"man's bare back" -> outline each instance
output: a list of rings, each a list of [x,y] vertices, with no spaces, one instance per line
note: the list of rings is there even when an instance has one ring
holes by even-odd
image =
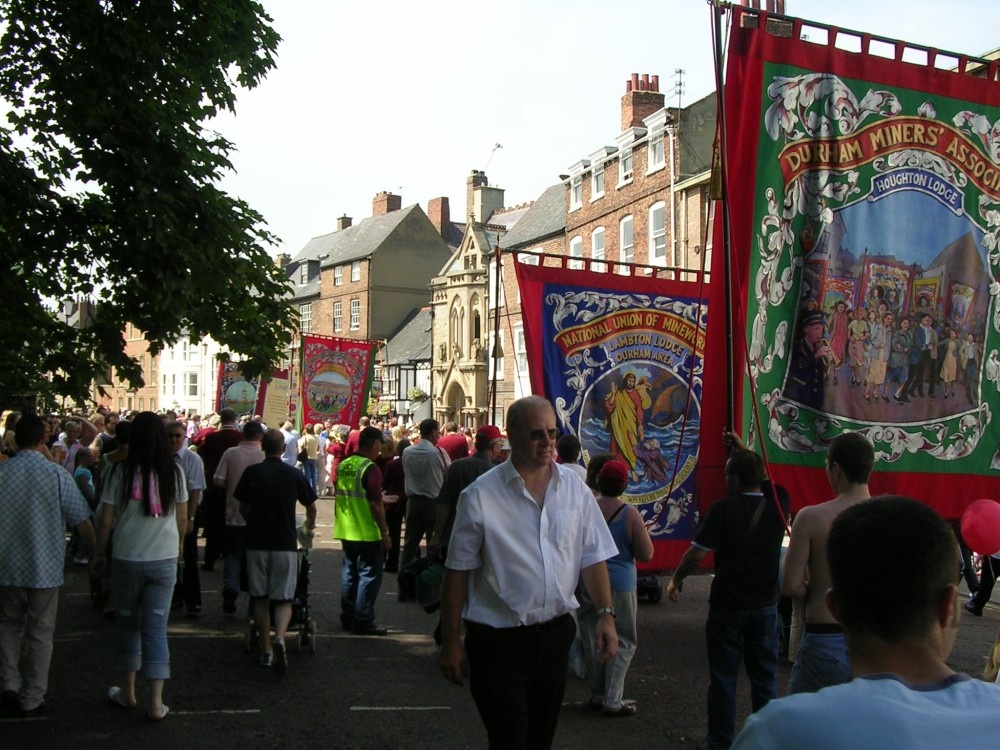
[[[785,557],[782,584],[782,594],[805,600],[805,622],[812,624],[832,624],[836,622],[826,606],[825,597],[831,585],[826,556],[826,545],[832,523],[843,510],[868,498],[867,487],[864,492],[849,492],[821,504],[804,508],[798,513],[793,524],[788,550]]]

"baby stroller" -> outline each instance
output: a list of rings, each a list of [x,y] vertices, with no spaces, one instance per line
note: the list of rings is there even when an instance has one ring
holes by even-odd
[[[292,602],[292,614],[288,630],[288,634],[297,633],[296,650],[300,652],[305,650],[312,654],[316,652],[316,625],[311,616],[309,601],[309,585],[311,574],[311,564],[308,549],[300,546],[298,550],[298,571],[295,590]],[[251,615],[244,640],[244,650],[249,652],[259,647],[259,640],[254,619]],[[271,621],[274,622],[274,603],[271,601]]]

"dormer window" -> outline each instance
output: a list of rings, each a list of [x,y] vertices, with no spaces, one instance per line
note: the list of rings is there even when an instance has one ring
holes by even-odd
[[[577,210],[582,207],[582,177],[577,176],[572,179],[570,187],[570,211]]]
[[[309,266],[308,262],[303,262],[299,268],[299,284],[304,285],[308,283],[309,279]]]
[[[651,136],[648,147],[649,152],[648,165],[649,163],[648,171],[651,172],[665,167],[664,138],[664,133],[661,131]]]
[[[633,172],[633,159],[632,148],[622,150],[619,161],[619,185],[629,184],[632,180]]]
[[[591,196],[590,200],[593,201],[603,196],[604,192],[604,168],[603,164],[599,164],[594,167],[591,182]]]

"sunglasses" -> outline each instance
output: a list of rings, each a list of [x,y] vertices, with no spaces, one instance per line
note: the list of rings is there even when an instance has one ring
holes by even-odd
[[[557,440],[560,436],[560,431],[555,428],[545,430],[541,429],[529,430],[522,430],[532,441],[537,442],[542,440],[547,437],[551,441]]]

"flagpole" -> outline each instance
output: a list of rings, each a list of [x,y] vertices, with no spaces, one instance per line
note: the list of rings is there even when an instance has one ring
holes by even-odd
[[[715,55],[715,73],[718,102],[719,144],[719,157],[720,207],[723,227],[723,245],[722,250],[725,297],[724,305],[726,329],[726,409],[727,431],[733,431],[735,423],[735,380],[733,371],[734,355],[734,338],[730,228],[727,176],[727,154],[724,79],[723,73],[724,57],[724,48],[722,34],[722,18],[728,4],[713,0],[714,21],[713,26],[713,44]]]

